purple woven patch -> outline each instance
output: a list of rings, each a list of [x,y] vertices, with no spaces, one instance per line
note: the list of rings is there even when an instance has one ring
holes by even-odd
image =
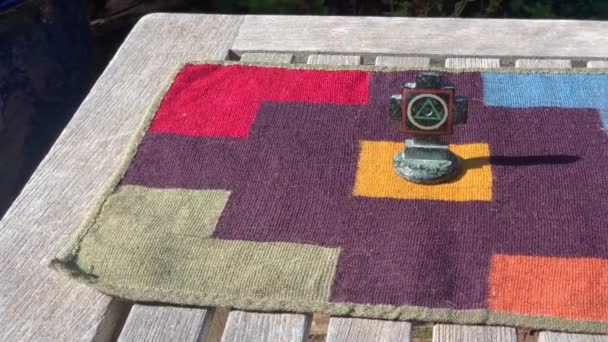
[[[258,241],[284,241],[337,247],[341,249],[330,301],[372,304],[410,305],[462,309],[486,308],[488,297],[487,281],[492,254],[608,258],[608,236],[605,232],[608,193],[605,172],[608,168],[607,138],[597,109],[544,107],[532,108],[493,107],[484,105],[480,73],[445,74],[448,81],[456,85],[457,94],[469,97],[469,123],[456,127],[451,143],[483,142],[490,145],[493,183],[493,201],[445,202],[352,197],[360,140],[402,141],[405,137],[387,115],[388,99],[404,82],[413,80],[415,74],[400,72],[373,72],[370,86],[369,103],[365,105],[332,105],[295,102],[263,102],[246,139],[188,137],[157,133],[147,133],[123,182],[157,188],[230,189],[232,193],[214,233],[216,238]]]

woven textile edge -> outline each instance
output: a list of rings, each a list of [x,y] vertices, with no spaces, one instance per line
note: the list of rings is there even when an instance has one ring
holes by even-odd
[[[106,182],[101,189],[99,194],[86,214],[84,219],[69,243],[66,248],[59,252],[57,256],[50,261],[50,266],[55,269],[67,272],[75,277],[82,277],[86,274],[74,274],[73,261],[77,256],[82,240],[89,230],[94,224],[101,209],[108,198],[114,191],[127,170],[151,122],[165,94],[171,85],[174,79],[184,65],[180,65],[173,70],[165,81],[160,90],[154,97],[151,103],[144,113],[143,117],[137,126],[123,153],[123,157],[119,161],[117,169],[113,171]]]
[[[227,297],[222,295],[192,293],[176,290],[171,291],[153,288],[136,288],[109,284],[85,272],[76,265],[81,242],[95,222],[100,211],[107,199],[112,194],[127,170],[165,94],[182,67],[191,64],[241,65],[295,69],[334,70],[361,70],[387,72],[419,70],[440,71],[453,73],[470,72],[550,73],[565,74],[608,74],[608,69],[591,69],[583,68],[561,69],[516,69],[508,68],[486,69],[481,68],[461,69],[453,69],[441,67],[409,68],[371,66],[372,65],[347,66],[278,64],[264,63],[243,63],[236,61],[192,61],[179,64],[170,74],[144,114],[126,148],[117,168],[110,176],[85,216],[84,220],[67,246],[50,263],[50,267],[94,288],[103,293],[136,301],[149,301],[188,305],[230,306],[239,309],[270,311],[319,312],[334,316],[346,316],[398,320],[411,320],[440,323],[504,325],[538,329],[592,333],[608,333],[608,324],[604,322],[567,320],[553,317],[494,312],[485,309],[473,310],[461,310],[407,306],[374,305],[350,303],[306,302],[283,301]]]
[[[101,292],[111,296],[115,296],[141,302],[164,302],[170,304],[175,304],[201,306],[222,306],[245,310],[256,310],[270,312],[298,312],[303,313],[318,312],[333,316],[342,316],[394,320],[410,320],[435,323],[448,323],[474,325],[492,325],[521,327],[533,329],[605,334],[608,333],[608,326],[605,322],[591,321],[576,321],[544,316],[533,316],[491,311],[485,309],[463,310],[432,308],[405,305],[401,306],[361,304],[353,303],[307,302],[287,301],[242,298],[225,296],[207,293],[203,294],[174,290],[166,290],[155,288],[137,288],[125,286],[117,286],[88,278],[79,277],[78,280],[85,283]]]

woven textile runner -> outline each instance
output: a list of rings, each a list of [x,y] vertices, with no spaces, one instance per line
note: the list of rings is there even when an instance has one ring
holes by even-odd
[[[389,96],[414,79],[415,71],[376,69],[315,69],[306,67],[206,63],[185,65],[178,70],[145,118],[124,160],[71,244],[52,263],[53,267],[110,295],[136,300],[260,310],[312,312],[319,311],[333,315],[470,324],[493,324],[585,332],[608,332],[608,138],[608,74],[581,70],[563,73],[500,70],[491,72],[441,70],[446,81],[455,85],[457,94],[469,97],[469,123],[456,127],[456,134],[449,138],[451,149],[464,159],[465,172],[453,182],[434,186],[414,185],[402,180],[392,171],[392,158],[403,146],[404,134],[399,132],[399,123],[388,119]]]

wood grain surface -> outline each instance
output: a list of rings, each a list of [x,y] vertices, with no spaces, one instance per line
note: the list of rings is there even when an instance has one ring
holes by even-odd
[[[285,314],[263,313],[239,311],[231,311],[228,317],[221,342],[239,342],[243,341],[254,342],[276,341],[287,342],[304,342],[308,337],[308,333],[310,326],[310,316],[302,314]]]
[[[447,58],[445,62],[445,67],[450,68],[488,68],[486,69],[499,68],[500,66],[500,60],[496,58]]]
[[[195,308],[168,306],[160,306],[136,304],[131,310],[118,339],[119,342],[159,341],[172,341],[195,342],[201,341],[205,336],[213,315],[213,310],[208,310]]]
[[[241,57],[240,62],[254,62],[275,63],[292,63],[294,60],[294,55],[289,53],[261,53],[252,52],[248,53],[244,53]]]
[[[388,321],[367,319],[345,318],[331,317],[329,322],[326,342],[366,342],[370,341],[387,342],[394,342],[411,341],[412,325],[408,322]]]
[[[542,68],[565,69],[572,67],[571,61],[562,59],[519,59],[515,61],[515,68],[524,68],[529,69]]]
[[[588,61],[587,64],[587,68],[608,68],[608,61],[598,60],[594,60],[592,61]]]
[[[355,54],[391,54],[419,56],[494,57],[575,58],[593,57],[600,58],[608,57],[608,21],[549,20],[483,19],[438,18],[327,17],[303,16],[254,16],[247,16],[232,47],[235,52],[259,51],[280,51],[293,52]]]
[[[326,65],[358,65],[362,64],[362,57],[355,55],[336,55],[318,54],[314,54],[309,56],[307,60],[307,64]]]

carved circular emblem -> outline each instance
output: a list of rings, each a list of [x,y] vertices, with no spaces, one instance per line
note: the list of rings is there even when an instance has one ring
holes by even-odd
[[[409,122],[417,128],[424,130],[433,130],[442,126],[448,118],[448,107],[444,99],[434,94],[419,94],[409,101],[406,112]]]

